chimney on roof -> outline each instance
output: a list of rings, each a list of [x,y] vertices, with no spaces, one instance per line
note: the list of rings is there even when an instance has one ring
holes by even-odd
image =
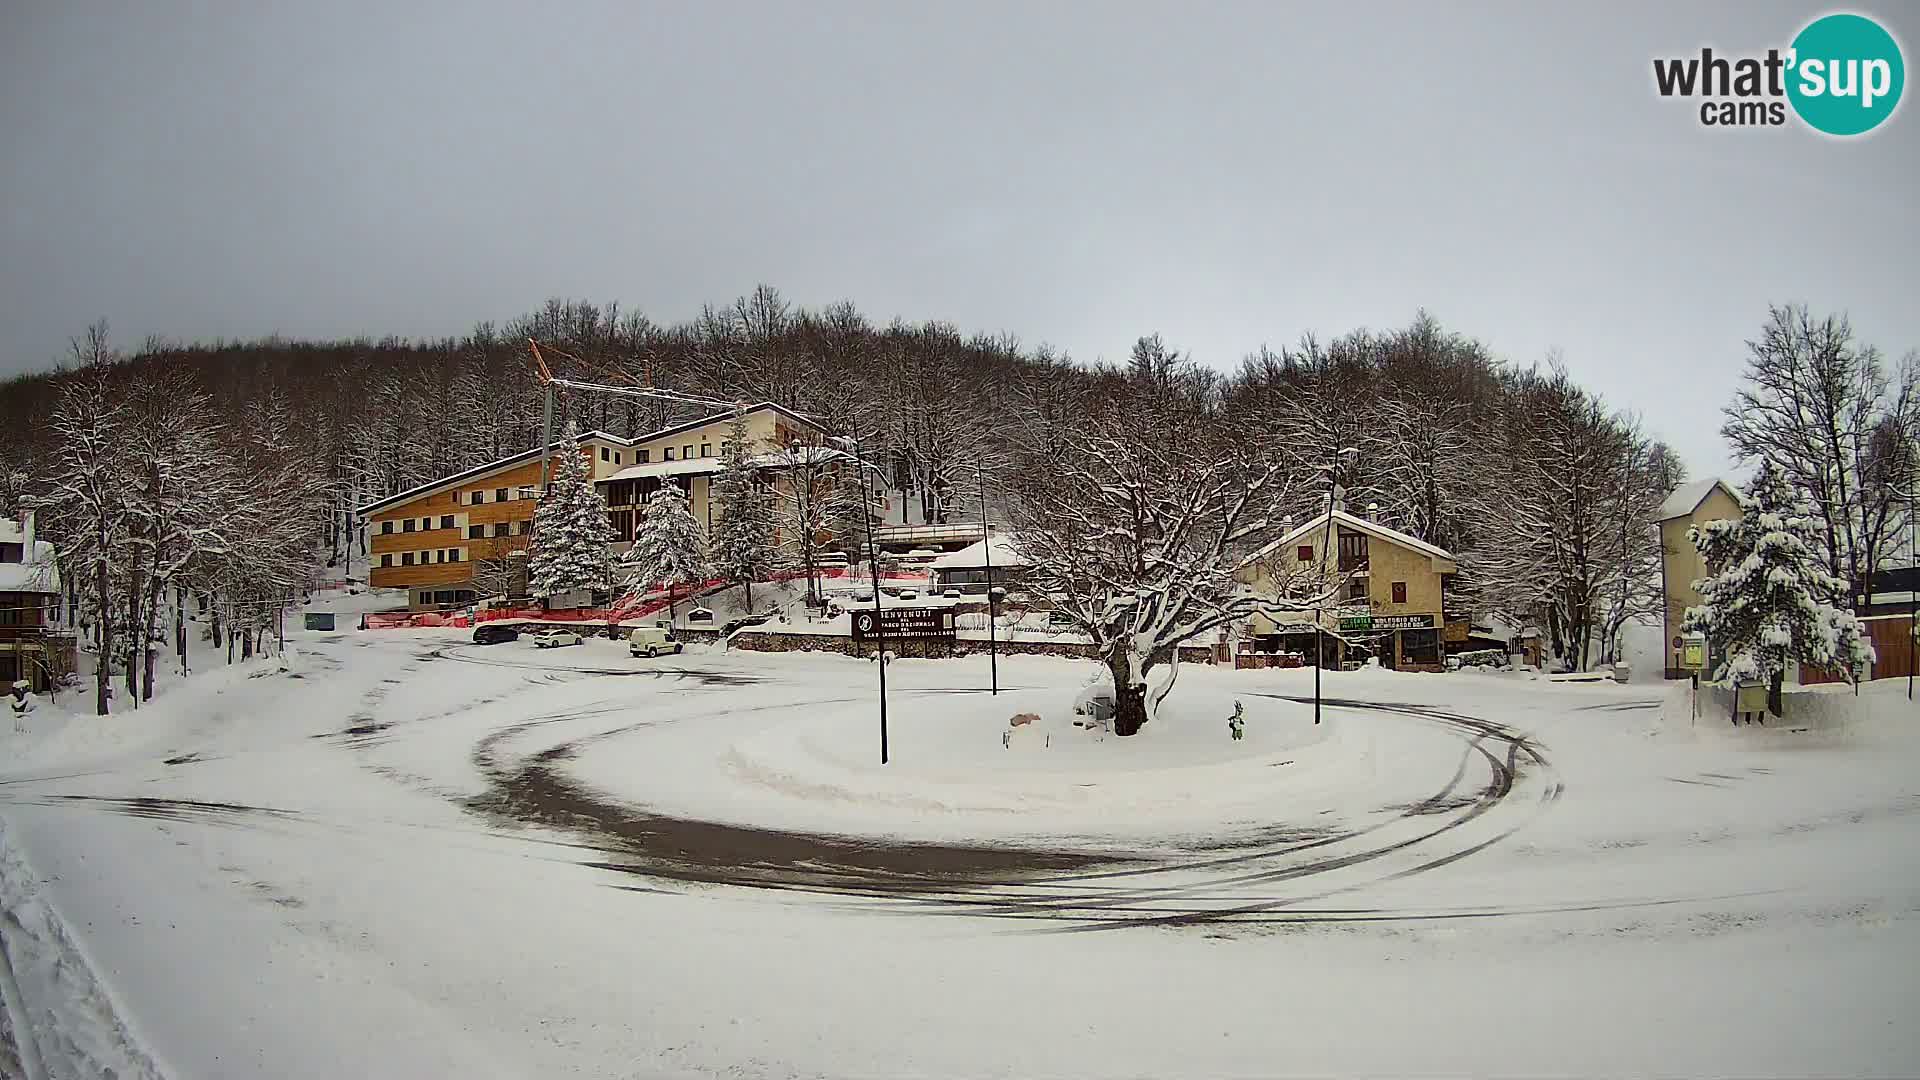
[[[20,522],[23,535],[22,556],[22,561],[26,563],[34,562],[35,555],[35,510],[29,506],[20,510]]]

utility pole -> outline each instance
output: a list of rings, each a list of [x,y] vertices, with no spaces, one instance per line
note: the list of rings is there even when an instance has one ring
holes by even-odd
[[[976,460],[976,468],[981,506],[983,537],[982,541],[985,565],[988,605],[988,618],[991,694],[997,697],[997,634],[996,621],[998,592],[993,579],[991,556],[991,541],[983,466]]]
[[[1332,462],[1327,466],[1329,485],[1326,525],[1320,554],[1322,569],[1320,587],[1327,588],[1328,549],[1335,534],[1333,517],[1338,489],[1338,467],[1341,459],[1349,454],[1357,454],[1357,449],[1343,448],[1336,451]],[[1324,598],[1316,604],[1314,628],[1314,725],[1321,724],[1322,702],[1323,631],[1320,624],[1324,616],[1325,603]]]
[[[881,599],[877,555],[874,542],[868,480],[864,472],[866,465],[860,436],[856,433],[854,440],[856,462],[854,472],[861,491],[863,515],[862,527],[865,534],[867,555],[870,565],[874,605],[874,631],[878,652],[877,661],[879,688],[880,760],[883,765],[888,764],[889,756],[887,718],[886,675],[887,662],[881,608]]]
[[[1920,565],[1920,524],[1915,517],[1915,474],[1913,456],[1910,448],[1908,497],[1910,534],[1909,571],[1909,673],[1907,696],[1911,702],[1915,694],[1916,632],[1920,630],[1920,580],[1916,580],[1915,568]],[[1869,601],[1871,600],[1872,582],[1867,583]],[[1858,684],[1856,679],[1854,692],[1858,693]]]

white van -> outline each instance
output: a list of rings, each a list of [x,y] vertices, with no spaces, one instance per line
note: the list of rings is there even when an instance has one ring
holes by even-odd
[[[654,657],[664,653],[675,654],[682,652],[683,643],[675,639],[667,627],[641,627],[633,630],[629,636],[630,655],[636,657]]]

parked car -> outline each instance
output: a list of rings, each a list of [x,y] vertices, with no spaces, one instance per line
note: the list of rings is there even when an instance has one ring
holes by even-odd
[[[715,617],[715,613],[711,610],[700,606],[691,610],[686,617],[687,622],[711,622]]]
[[[533,641],[536,647],[542,649],[579,645],[583,642],[580,634],[572,630],[560,628],[546,628],[534,634]]]
[[[722,635],[729,635],[738,630],[746,627],[762,625],[770,621],[772,616],[767,614],[741,616],[730,620],[721,627]]]
[[[472,639],[476,644],[491,645],[516,640],[520,635],[519,629],[513,625],[482,624],[474,628]]]
[[[663,654],[679,654],[682,650],[684,644],[675,639],[667,627],[641,627],[633,630],[628,639],[630,654],[635,657],[653,657]]]
[[[911,600],[918,599],[919,595],[918,589],[910,588],[901,588],[895,594],[899,600]]]
[[[1048,625],[1055,628],[1073,625],[1071,617],[1063,610],[1056,608],[1050,610],[1048,614]]]
[[[960,599],[964,598],[964,592],[959,588],[950,586],[941,591],[940,595],[944,598],[953,599]]]

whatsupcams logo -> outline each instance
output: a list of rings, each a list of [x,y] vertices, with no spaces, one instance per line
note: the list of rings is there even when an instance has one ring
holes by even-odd
[[[1707,46],[1698,55],[1653,60],[1655,86],[1662,97],[1699,99],[1698,122],[1709,127],[1781,126],[1787,122],[1788,108],[1812,129],[1833,136],[1859,136],[1880,127],[1897,110],[1904,86],[1904,61],[1898,41],[1876,21],[1858,14],[1842,13],[1820,17],[1802,28],[1786,49],[1770,49],[1762,56],[1723,57]]]

